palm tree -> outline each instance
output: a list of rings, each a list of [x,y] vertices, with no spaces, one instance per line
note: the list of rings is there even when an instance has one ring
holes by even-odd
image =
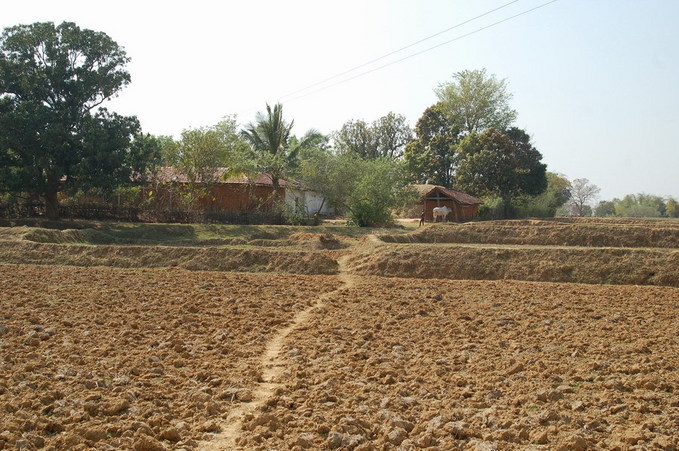
[[[294,120],[288,124],[283,118],[282,106],[279,102],[272,108],[266,103],[267,114],[257,113],[256,122],[247,124],[241,134],[244,139],[252,146],[252,155],[256,172],[265,173],[270,176],[274,190],[274,200],[278,199],[280,182],[295,166],[299,151],[312,145],[324,136],[315,130],[309,130],[302,139],[298,140],[291,135],[291,131],[294,124]]]
[[[251,144],[258,171],[266,173],[271,177],[275,197],[277,197],[281,179],[296,156],[296,152],[291,152],[289,146],[289,140],[294,121],[288,124],[284,121],[282,113],[282,106],[279,102],[273,108],[266,104],[267,114],[257,113],[255,124],[249,122],[241,133],[243,138]]]

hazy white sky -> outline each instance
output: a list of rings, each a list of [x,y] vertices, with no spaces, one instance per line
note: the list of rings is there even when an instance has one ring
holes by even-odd
[[[132,60],[128,67],[133,82],[106,107],[122,114],[137,115],[146,133],[178,136],[183,129],[216,124],[224,115],[237,114],[241,123],[251,122],[267,103],[283,102],[285,118],[296,121],[294,132],[299,135],[313,127],[327,134],[351,119],[371,121],[391,111],[405,115],[413,127],[425,108],[437,101],[433,89],[460,70],[485,68],[499,78],[506,78],[518,116],[517,125],[529,132],[550,170],[573,178],[586,178],[601,187],[601,200],[641,192],[679,198],[679,142],[674,134],[679,128],[679,0],[561,0],[489,28],[485,27],[541,5],[549,0],[517,0],[504,8],[337,79],[296,95],[291,93],[506,4],[512,0],[373,0],[127,1],[26,0],[3,3],[0,27],[43,21],[73,21],[82,27],[105,32],[125,48]],[[334,86],[326,86],[453,39],[451,43]]]

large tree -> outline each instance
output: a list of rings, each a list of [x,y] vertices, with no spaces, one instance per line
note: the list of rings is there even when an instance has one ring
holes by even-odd
[[[482,133],[471,133],[460,142],[460,161],[457,171],[456,185],[460,188],[478,195],[494,195],[502,198],[505,210],[504,215],[508,216],[512,198],[522,195],[539,195],[547,189],[546,165],[541,163],[542,155],[530,143],[529,136],[520,129],[511,129],[505,133],[491,128]]]
[[[409,174],[414,182],[421,183],[430,183],[448,187],[452,186],[456,161],[456,146],[459,134],[457,129],[446,117],[439,103],[427,108],[416,124],[415,132],[416,138],[406,146],[404,156]]]
[[[488,76],[485,69],[479,70],[465,70],[454,74],[452,81],[440,84],[435,91],[441,103],[441,107],[450,121],[463,133],[481,132],[490,128],[501,130],[507,129],[516,119],[517,113],[508,105],[513,95],[507,91],[506,79],[499,80],[493,75]]]
[[[217,182],[220,173],[219,168],[230,168],[236,165],[249,148],[246,142],[239,133],[237,121],[235,116],[227,116],[214,126],[183,130],[179,141],[175,142],[166,138],[163,139],[165,156],[168,160],[169,166],[173,166],[180,170],[192,183],[212,184]]]
[[[333,134],[334,147],[341,153],[350,152],[367,159],[389,158],[398,159],[402,157],[405,147],[412,139],[412,132],[404,116],[391,112],[369,124],[361,120],[352,120],[345,123],[340,130]]]
[[[65,22],[57,26],[49,22],[15,26],[5,29],[0,40],[0,190],[33,192],[45,199],[47,217],[58,218],[58,191],[88,185],[108,189],[129,182],[131,172],[139,172],[139,168],[130,168],[130,142],[140,127],[135,117],[123,117],[100,108],[103,102],[119,93],[130,81],[130,75],[124,68],[129,59],[123,49],[105,33],[80,28],[73,23]]]
[[[591,212],[591,204],[597,197],[600,192],[600,188],[594,184],[590,183],[588,179],[584,178],[580,178],[572,181],[571,186],[571,196],[569,201],[570,213],[574,216],[588,216],[587,213]]]

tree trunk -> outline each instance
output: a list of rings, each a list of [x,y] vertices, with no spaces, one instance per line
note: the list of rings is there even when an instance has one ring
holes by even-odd
[[[501,196],[503,200],[503,218],[501,219],[510,219],[511,207],[511,202],[512,196],[508,195],[504,196]]]
[[[284,201],[284,197],[282,200],[281,198],[279,190],[280,190],[280,179],[277,177],[272,176],[272,184],[273,190],[272,199],[274,206],[278,205],[281,201]]]
[[[59,211],[58,194],[57,190],[52,188],[48,188],[44,195],[46,210],[46,215],[48,219],[53,220],[59,219]]]
[[[316,215],[320,215],[324,205],[325,201],[325,197],[324,197],[319,208],[316,213]]]

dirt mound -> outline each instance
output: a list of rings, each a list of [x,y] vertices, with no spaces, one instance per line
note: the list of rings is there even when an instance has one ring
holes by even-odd
[[[379,245],[363,247],[348,259],[348,270],[354,274],[399,277],[483,280],[509,279],[515,280],[603,284],[658,285],[679,287],[679,250],[551,247],[447,245]]]
[[[282,251],[267,249],[228,247],[209,247],[205,248],[189,247],[143,246],[121,246],[101,245],[97,246],[46,244],[22,242],[0,241],[0,261],[8,263],[85,266],[109,266],[130,268],[177,267],[193,270],[219,271],[262,272],[277,272],[301,274],[333,274],[337,272],[338,264],[334,259],[320,252],[290,250]]]
[[[408,235],[381,235],[380,239],[385,242],[416,243],[462,243],[569,246],[602,247],[630,247],[679,248],[679,221],[647,221],[643,220],[614,222],[610,221],[576,221],[570,222],[560,221],[522,220],[520,221],[495,221],[460,224],[437,224],[426,227]]]
[[[679,325],[676,320],[679,289],[660,287],[624,287],[514,282],[429,281],[367,277],[327,301],[326,308],[313,314],[308,327],[292,332],[285,347],[289,368],[281,378],[286,387],[268,401],[266,410],[246,420],[237,449],[439,449],[443,450],[494,449],[675,449],[679,444],[679,426],[676,421],[677,393],[679,386]]]
[[[158,270],[0,265],[3,307],[0,322],[0,449],[44,449],[66,450],[117,449],[194,449],[198,441],[210,438],[229,411],[248,399],[263,371],[260,356],[268,339],[323,293],[334,290],[339,284],[336,278],[324,276],[230,274],[169,269]]]

